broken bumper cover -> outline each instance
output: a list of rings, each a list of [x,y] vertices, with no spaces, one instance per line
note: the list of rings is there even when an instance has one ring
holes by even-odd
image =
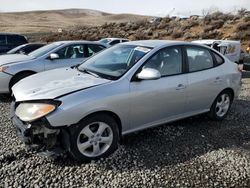
[[[47,152],[48,156],[56,155],[60,155],[66,151],[67,151],[68,145],[67,140],[69,140],[64,137],[68,137],[68,135],[67,131],[63,128],[53,129],[49,123],[46,119],[47,118],[42,118],[39,120],[31,123],[27,123],[22,121],[16,116],[14,112],[15,110],[15,105],[16,104],[12,103],[11,108],[11,115],[12,123],[16,129],[18,138],[23,142],[24,142],[27,147],[31,149],[35,149],[40,152],[43,152],[43,154]]]

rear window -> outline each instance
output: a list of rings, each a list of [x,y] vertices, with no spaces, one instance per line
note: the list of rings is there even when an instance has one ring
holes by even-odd
[[[27,43],[27,41],[24,36],[14,35],[7,35],[7,43],[10,44],[18,45],[22,44]]]

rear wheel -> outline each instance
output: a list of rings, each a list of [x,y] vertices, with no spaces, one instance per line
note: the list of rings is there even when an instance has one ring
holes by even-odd
[[[111,117],[107,115],[103,114],[98,114],[85,119],[77,125],[70,128],[71,135],[70,142],[70,152],[73,157],[80,162],[94,160],[109,156],[111,154],[117,149],[119,137],[118,126],[115,120]]]
[[[233,98],[231,93],[227,91],[224,91],[218,95],[213,104],[210,110],[209,115],[213,120],[223,120],[226,116],[227,115],[232,103]]]

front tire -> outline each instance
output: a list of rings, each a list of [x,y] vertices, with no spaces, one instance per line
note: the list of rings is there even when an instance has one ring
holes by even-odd
[[[96,160],[107,157],[113,153],[118,147],[119,135],[118,126],[116,122],[112,117],[105,114],[97,114],[87,118],[83,120],[78,124],[70,127],[71,136],[70,137],[70,154],[77,160],[81,162],[87,162],[91,160]]]
[[[232,95],[231,93],[227,91],[224,91],[220,93],[215,100],[211,108],[209,113],[209,117],[213,120],[218,120],[220,121],[224,119],[227,115],[230,109],[233,99]]]

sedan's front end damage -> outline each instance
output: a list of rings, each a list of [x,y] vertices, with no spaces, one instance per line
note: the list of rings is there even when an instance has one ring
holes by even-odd
[[[19,138],[28,148],[45,153],[47,152],[48,155],[51,155],[52,152],[55,155],[59,155],[63,153],[64,151],[68,150],[67,147],[68,144],[66,143],[64,138],[67,137],[67,132],[65,127],[53,128],[49,123],[45,117],[40,118],[37,120],[30,122],[26,122],[21,120],[16,114],[16,109],[20,104],[13,102],[12,101],[11,110],[11,118],[12,122],[16,129]]]

